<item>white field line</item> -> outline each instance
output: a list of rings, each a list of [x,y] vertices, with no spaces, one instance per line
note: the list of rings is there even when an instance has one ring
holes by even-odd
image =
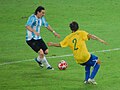
[[[33,59],[29,59],[27,60],[23,60],[10,62],[1,63],[0,66],[5,65],[18,63],[29,61],[33,61]],[[120,48],[115,48],[113,49],[103,50],[90,52],[90,53],[94,53],[99,52],[97,53],[106,52],[116,51],[120,50]],[[56,56],[52,56],[46,58],[55,58],[66,57],[73,56],[73,54],[68,54],[66,55]]]

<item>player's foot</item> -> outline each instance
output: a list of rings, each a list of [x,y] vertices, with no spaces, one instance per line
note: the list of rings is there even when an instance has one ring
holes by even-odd
[[[35,61],[39,64],[40,68],[43,68],[44,66],[41,62],[36,59],[38,58],[35,58]]]
[[[55,69],[50,66],[46,68],[49,70],[53,70]]]
[[[91,84],[89,82],[85,80],[84,83],[85,84]]]
[[[97,85],[97,83],[94,79],[90,79],[89,77],[88,82],[92,84]]]

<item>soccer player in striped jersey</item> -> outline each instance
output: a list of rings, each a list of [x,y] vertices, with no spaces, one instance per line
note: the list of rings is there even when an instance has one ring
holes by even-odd
[[[42,69],[45,64],[46,66],[46,68],[50,70],[51,70],[55,69],[53,68],[52,67],[48,62],[45,56],[47,53],[48,55],[48,49],[40,34],[41,28],[41,26],[44,26],[45,27],[54,34],[54,36],[58,37],[59,39],[60,37],[60,35],[54,31],[50,25],[49,25],[44,16],[45,14],[45,8],[41,6],[40,6],[35,10],[34,14],[33,14],[29,17],[27,22],[25,26],[26,28],[26,41],[29,46],[37,53],[38,53],[38,57],[34,59],[36,60],[35,61],[39,64]]]
[[[95,80],[94,79],[94,78],[96,75],[100,66],[100,62],[99,58],[95,55],[89,53],[87,48],[86,45],[85,41],[89,40],[90,39],[97,40],[104,44],[108,44],[103,40],[94,35],[88,33],[88,32],[81,30],[79,30],[79,26],[77,22],[73,21],[74,22],[70,23],[70,28],[72,31],[72,33],[65,37],[64,40],[59,43],[48,42],[48,44],[47,42],[48,46],[64,47],[71,47],[69,48],[73,51],[73,55],[77,63],[83,66],[85,66],[85,79],[84,83],[86,84],[90,83],[95,84],[97,84]],[[90,72],[90,69],[92,66],[93,68],[92,72]]]

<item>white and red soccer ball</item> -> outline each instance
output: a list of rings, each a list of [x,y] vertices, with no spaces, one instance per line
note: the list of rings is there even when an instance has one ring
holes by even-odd
[[[61,70],[65,70],[68,66],[67,62],[65,60],[61,60],[58,64],[58,68]]]

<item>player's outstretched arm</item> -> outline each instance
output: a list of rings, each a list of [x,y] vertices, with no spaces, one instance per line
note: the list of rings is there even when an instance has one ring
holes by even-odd
[[[88,34],[88,38],[95,40],[97,40],[102,43],[106,45],[107,45],[109,44],[105,41],[94,35],[90,34]]]
[[[60,35],[56,32],[54,31],[50,25],[48,25],[47,29],[51,31],[55,36],[56,37],[60,38]]]
[[[59,43],[48,42],[47,45],[50,46],[61,47]]]

